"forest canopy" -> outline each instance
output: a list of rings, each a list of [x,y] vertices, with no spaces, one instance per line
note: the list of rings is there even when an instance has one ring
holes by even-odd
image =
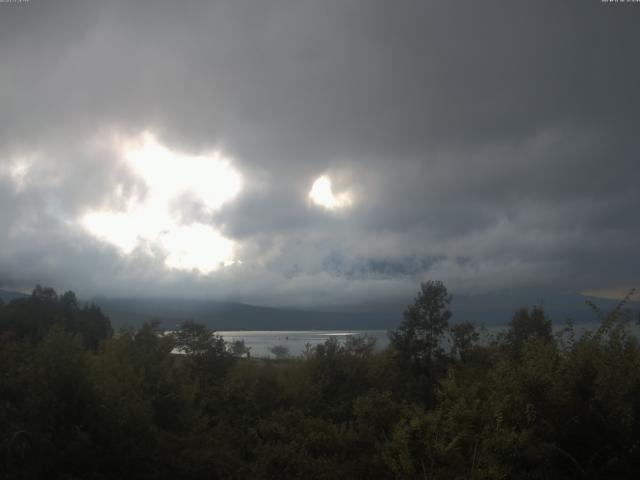
[[[0,478],[109,479],[134,478],[234,479],[339,478],[367,479],[444,478],[475,479],[522,478],[631,478],[640,472],[640,347],[622,302],[610,313],[592,305],[600,321],[598,328],[579,335],[571,323],[556,331],[542,306],[518,309],[503,332],[492,336],[470,323],[454,323],[449,307],[452,298],[443,283],[432,280],[421,285],[414,302],[405,309],[403,322],[390,333],[390,346],[378,351],[370,337],[352,336],[341,342],[333,338],[295,358],[280,350],[275,359],[252,358],[244,344],[229,344],[205,326],[187,321],[176,332],[164,332],[153,321],[140,328],[113,331],[109,320],[97,306],[81,304],[72,291],[59,295],[53,289],[37,286],[29,297],[0,304],[0,451],[3,459]]]

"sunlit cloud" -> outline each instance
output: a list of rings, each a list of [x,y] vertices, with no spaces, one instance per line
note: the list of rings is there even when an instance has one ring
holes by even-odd
[[[85,215],[81,220],[82,225],[91,233],[95,236],[116,246],[127,255],[135,248],[140,240],[152,236],[156,229],[150,227],[148,221],[144,220],[140,224],[140,218],[145,216],[142,208],[135,211],[122,212],[102,211],[91,212]]]
[[[144,183],[147,189],[143,197],[128,199],[126,208],[119,210],[103,210],[87,212],[80,220],[81,225],[94,236],[117,247],[125,254],[129,254],[141,245],[152,246],[154,252],[158,248],[165,253],[165,265],[169,268],[187,270],[197,270],[203,273],[209,273],[224,265],[234,263],[234,242],[225,238],[213,227],[200,223],[183,224],[171,207],[181,196],[186,194],[200,202],[210,212],[214,212],[238,195],[242,187],[242,177],[231,165],[231,160],[218,152],[212,152],[205,155],[191,156],[172,150],[158,141],[152,134],[146,132],[133,139],[115,140],[117,153],[124,159]],[[117,186],[114,192],[116,197],[122,194],[122,189]]]
[[[6,165],[0,168],[0,173],[9,177],[13,184],[16,191],[21,192],[26,188],[28,176],[33,164],[34,158],[30,157],[22,157],[18,158],[15,158]]]
[[[324,175],[315,180],[308,195],[312,202],[317,205],[330,210],[351,206],[353,201],[351,193],[346,191],[334,194],[331,180],[328,176]]]
[[[140,137],[123,141],[120,147],[121,153],[134,169],[144,180],[150,190],[150,195],[157,200],[162,201],[174,199],[184,193],[190,193],[197,197],[212,211],[219,209],[223,204],[236,196],[241,189],[242,182],[241,177],[230,165],[230,160],[217,151],[210,152],[205,155],[193,156],[186,155],[172,150],[158,142],[152,134],[145,132]]]
[[[166,265],[171,268],[187,270],[198,270],[204,273],[212,272],[221,266],[225,266],[235,263],[233,259],[233,242],[221,235],[210,226],[196,223],[188,226],[180,226],[164,233],[160,241],[169,253],[165,260]]]
[[[628,299],[632,301],[640,301],[640,290],[630,287],[614,287],[616,288],[593,289],[582,292],[582,295],[592,297],[616,300],[622,300],[629,296]]]

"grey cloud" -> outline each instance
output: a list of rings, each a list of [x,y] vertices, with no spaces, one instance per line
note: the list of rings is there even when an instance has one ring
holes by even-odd
[[[443,278],[455,291],[482,292],[515,285],[581,289],[637,283],[639,266],[635,249],[639,237],[638,140],[635,130],[640,103],[636,54],[640,9],[597,3],[520,2],[246,1],[32,2],[0,8],[0,111],[0,166],[26,151],[39,153],[20,193],[6,176],[0,176],[2,244],[0,284],[6,287],[48,282],[96,293],[215,295],[269,303],[360,302],[383,294],[390,297],[410,294],[422,278]],[[129,258],[88,236],[73,222],[82,212],[99,207],[119,208],[127,199],[145,196],[145,184],[110,152],[90,142],[113,130],[133,136],[148,128],[170,147],[194,153],[221,147],[245,176],[245,187],[237,199],[213,214],[188,195],[172,206],[187,221],[209,222],[237,241],[243,263],[206,276],[164,270],[161,255],[153,259],[141,249]],[[340,189],[352,189],[357,201],[344,212],[328,212],[309,204],[306,197],[312,181],[327,171]]]

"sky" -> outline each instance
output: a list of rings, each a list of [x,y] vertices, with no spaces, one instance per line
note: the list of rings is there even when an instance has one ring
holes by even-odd
[[[88,296],[166,296],[234,300],[263,305],[337,307],[390,302],[413,295],[423,280],[443,280],[451,292],[468,295],[497,294],[505,290],[614,293],[640,285],[640,127],[639,3],[533,1],[232,0],[30,1],[0,4],[0,289],[28,290],[38,283]]]

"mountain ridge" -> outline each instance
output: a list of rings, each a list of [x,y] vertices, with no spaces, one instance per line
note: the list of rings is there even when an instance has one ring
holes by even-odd
[[[404,310],[413,300],[368,306],[364,305],[324,309],[320,307],[305,309],[254,305],[232,301],[195,300],[163,298],[93,298],[93,302],[100,307],[116,326],[138,326],[146,321],[158,320],[163,328],[171,329],[188,320],[196,321],[216,330],[306,330],[391,329],[397,327],[402,320]],[[577,323],[587,323],[597,321],[597,315],[585,301],[591,297],[574,294],[512,292],[512,295],[492,294],[471,296],[454,295],[451,307],[453,314],[452,323],[471,322],[477,325],[506,325],[518,308],[542,304],[554,324],[561,324],[570,318]],[[593,299],[604,312],[609,311],[619,304],[619,300]],[[640,302],[630,302],[627,306],[633,319],[639,316]]]

